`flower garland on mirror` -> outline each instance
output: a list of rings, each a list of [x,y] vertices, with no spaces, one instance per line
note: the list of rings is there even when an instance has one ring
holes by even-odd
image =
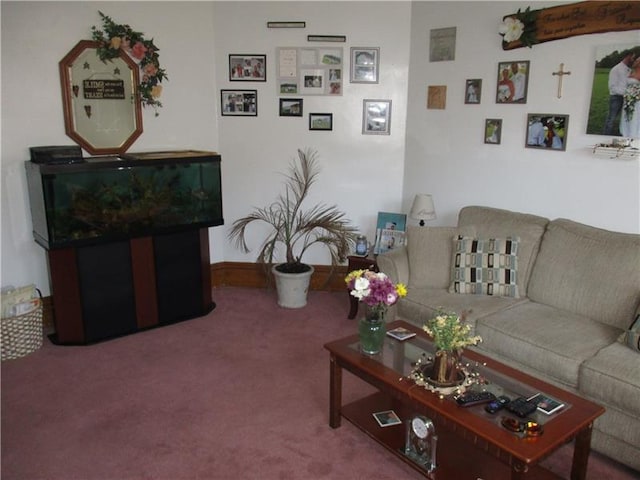
[[[163,106],[158,99],[162,92],[161,82],[167,78],[165,70],[160,67],[159,61],[158,48],[154,45],[153,40],[146,40],[141,32],[133,31],[130,26],[117,24],[108,16],[98,11],[103,23],[101,31],[95,25],[91,27],[93,40],[99,43],[97,50],[99,58],[105,63],[119,56],[122,50],[139,65],[141,72],[141,81],[138,87],[139,100],[144,107],[149,106],[154,108],[156,117],[159,115],[157,109]]]
[[[510,43],[518,40],[524,45],[530,48],[537,43],[535,22],[537,18],[538,12],[527,7],[523,13],[519,8],[517,13],[504,18],[499,28],[498,32],[503,38],[503,43]]]

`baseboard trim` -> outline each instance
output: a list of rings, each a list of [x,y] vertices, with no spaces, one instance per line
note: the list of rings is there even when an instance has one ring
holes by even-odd
[[[255,288],[265,288],[269,285],[267,277],[262,266],[256,263],[238,262],[219,262],[211,265],[212,287],[231,286]],[[331,265],[314,265],[315,271],[311,279],[310,290],[340,291],[345,289],[344,278],[347,272],[347,266],[337,266],[331,275]]]

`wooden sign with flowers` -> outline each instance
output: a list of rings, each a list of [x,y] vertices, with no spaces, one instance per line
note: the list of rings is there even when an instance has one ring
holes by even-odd
[[[155,116],[159,115],[157,109],[163,106],[159,100],[162,90],[161,82],[167,78],[165,70],[160,67],[158,49],[153,43],[153,39],[149,40],[145,39],[143,33],[135,31],[128,25],[118,25],[110,17],[98,12],[102,20],[103,25],[101,30],[94,26],[91,27],[93,40],[97,41],[99,45],[97,52],[100,59],[105,63],[119,57],[120,51],[124,51],[141,69],[141,81],[136,92],[143,107],[149,106],[155,109]]]
[[[519,9],[516,13],[505,16],[499,30],[499,34],[503,36],[502,46],[504,50],[526,47],[545,42],[567,38],[580,35],[618,31],[624,31],[640,29],[640,1],[586,1],[577,3],[563,5],[537,10],[531,10],[528,6],[523,12]]]

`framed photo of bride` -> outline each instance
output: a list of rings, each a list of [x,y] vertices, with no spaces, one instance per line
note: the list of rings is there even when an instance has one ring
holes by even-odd
[[[592,88],[586,134],[620,136],[631,138],[640,138],[640,122],[638,113],[640,113],[640,101],[636,100],[633,108],[636,113],[629,116],[625,115],[623,104],[624,95],[628,88],[628,94],[640,98],[640,71],[639,67],[634,75],[627,74],[634,62],[640,63],[640,43],[634,44],[614,44],[596,47]],[[617,91],[623,95],[610,95],[609,85],[618,83]]]

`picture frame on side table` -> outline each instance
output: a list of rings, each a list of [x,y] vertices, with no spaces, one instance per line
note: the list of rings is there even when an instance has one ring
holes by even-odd
[[[374,254],[378,254],[386,252],[404,245],[405,240],[406,222],[407,215],[402,213],[382,212],[378,212],[376,230],[376,237],[374,249]]]
[[[229,54],[229,81],[245,81],[266,82],[266,55],[260,54]]]
[[[309,130],[320,130],[331,131],[333,128],[333,113],[309,113]]]
[[[490,144],[498,145],[501,143],[502,123],[502,119],[485,119],[484,138],[484,144]]]
[[[530,61],[510,61],[508,62],[500,62],[498,65],[496,99],[496,103],[505,104],[526,104],[528,91],[528,83],[530,71]]]
[[[298,117],[303,117],[303,98],[279,98],[279,116]]]
[[[258,111],[257,90],[223,90],[221,92],[221,116],[257,116]]]
[[[380,47],[351,47],[351,58],[350,83],[379,83],[379,59]]]
[[[550,150],[565,151],[567,142],[568,132],[569,115],[557,114],[546,114],[534,113],[527,116],[527,127],[525,147],[530,148]]]
[[[390,135],[392,100],[382,100],[364,99],[363,105],[362,134],[373,135]]]

